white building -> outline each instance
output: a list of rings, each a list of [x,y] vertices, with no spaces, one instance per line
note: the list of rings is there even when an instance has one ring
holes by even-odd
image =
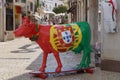
[[[40,4],[42,8],[46,11],[51,11],[55,8],[53,7],[56,7],[60,5],[64,5],[63,1],[57,0],[40,0]]]

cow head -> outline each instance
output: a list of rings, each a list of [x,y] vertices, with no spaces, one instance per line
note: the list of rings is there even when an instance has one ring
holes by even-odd
[[[30,38],[32,35],[36,33],[35,28],[35,23],[31,22],[28,17],[24,17],[22,20],[22,24],[14,31],[15,36],[17,37],[21,37],[22,36]]]

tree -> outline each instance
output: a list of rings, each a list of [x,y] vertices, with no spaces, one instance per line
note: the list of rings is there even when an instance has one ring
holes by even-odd
[[[38,9],[40,5],[39,4],[39,0],[36,0],[35,7],[35,11],[37,11],[37,7]]]
[[[36,7],[37,9],[39,6],[39,0],[37,0]]]
[[[57,14],[59,13],[63,13],[67,12],[67,7],[62,5],[59,6],[54,8],[53,11],[54,12]]]

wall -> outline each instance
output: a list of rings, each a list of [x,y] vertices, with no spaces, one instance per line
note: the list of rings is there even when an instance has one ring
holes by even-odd
[[[0,24],[0,38],[0,42],[2,39],[2,24]],[[2,14],[1,9],[0,7],[0,9],[0,23],[2,22],[2,17],[1,12]]]
[[[120,65],[120,17],[119,19],[120,15],[120,0],[117,0],[118,9],[117,12],[117,24],[119,28],[118,32],[116,33],[106,33],[103,26],[103,21],[102,24],[102,29],[101,27],[102,31],[102,59],[101,66],[103,70],[118,71],[120,72],[120,69],[118,68]],[[111,64],[112,63],[114,64]]]
[[[6,41],[11,40],[15,38],[13,32],[13,30],[15,29],[20,25],[22,21],[22,13],[16,13],[15,6],[18,6],[22,8],[22,11],[27,12],[26,9],[27,6],[26,5],[27,3],[21,3],[21,0],[20,0],[17,2],[14,1],[16,0],[13,0],[12,6],[13,8],[13,17],[14,15],[13,20],[13,28],[15,28],[12,30],[5,30],[4,40]],[[35,3],[35,1],[31,0],[25,0],[28,2],[28,1],[33,3],[33,6]],[[32,6],[34,7],[32,7],[33,9],[29,11],[34,12],[34,8],[36,7]],[[6,22],[6,17],[5,18],[5,24]],[[6,15],[6,13],[4,14]],[[10,4],[10,3],[9,2],[9,4]],[[29,5],[30,5],[30,4],[29,3]],[[29,8],[30,10],[30,7]],[[23,11],[23,9],[24,9],[24,10]],[[6,24],[5,25],[6,27]],[[5,29],[6,29],[6,28],[5,27]]]
[[[4,0],[3,1],[1,0],[0,3],[0,24],[1,22],[0,27],[0,41],[4,42],[2,41],[4,41],[4,37],[5,25],[5,18],[4,20],[5,16],[5,13],[4,2],[5,4]]]
[[[0,1],[0,23],[2,23],[2,1]],[[2,24],[0,24],[0,42],[2,39]]]
[[[106,33],[102,25],[102,30],[104,34],[103,35],[103,58],[107,59],[118,60],[120,61],[120,52],[119,54],[120,48],[120,31],[119,29],[118,33],[115,33],[111,34],[113,33],[109,34],[111,33]],[[117,0],[118,6],[117,17],[118,15],[117,20],[118,21],[117,24],[120,30],[120,17],[119,19],[120,13],[120,1],[118,0]]]
[[[95,45],[98,40],[98,0],[92,0],[94,1],[87,0],[87,20],[90,25],[91,29],[92,36],[90,37],[92,38],[91,43],[93,45]]]

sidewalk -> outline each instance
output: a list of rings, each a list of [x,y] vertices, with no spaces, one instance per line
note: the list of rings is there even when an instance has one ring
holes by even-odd
[[[17,38],[11,41],[5,42],[0,42],[0,80],[41,80],[43,79],[33,77],[28,73],[31,72],[33,70],[38,70],[41,64],[42,60],[42,51],[39,47],[35,42],[31,42],[29,39],[25,38]],[[118,73],[102,71],[98,68],[95,68],[95,70],[94,74],[80,74],[68,76],[55,77],[48,78],[45,80],[120,80],[120,73]],[[76,55],[71,52],[67,53],[69,54],[60,54],[61,59],[63,64],[63,68],[75,67],[73,65],[79,64],[78,63],[80,59],[81,55]],[[51,53],[48,57],[47,70],[54,69],[55,69],[57,65],[53,55]],[[94,60],[92,60],[92,64],[94,64]]]

